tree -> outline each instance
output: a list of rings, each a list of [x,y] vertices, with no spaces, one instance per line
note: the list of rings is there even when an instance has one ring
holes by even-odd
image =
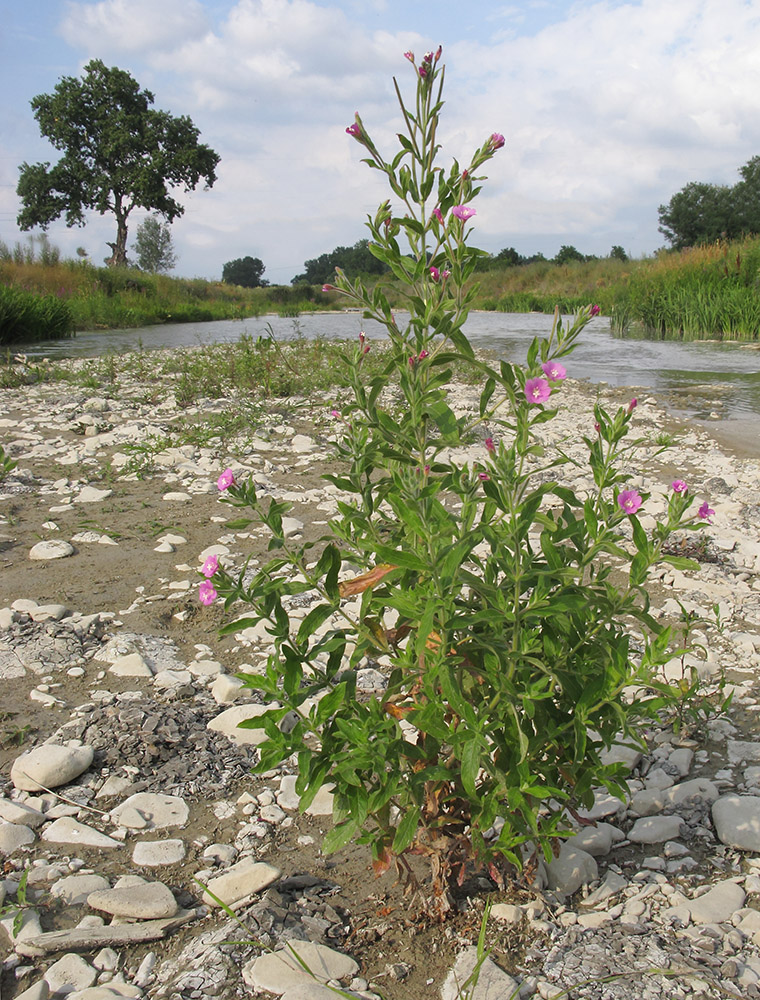
[[[624,248],[619,245],[613,245],[609,255],[610,259],[615,259],[624,262],[628,262],[629,258]]]
[[[169,225],[161,222],[156,217],[149,215],[138,226],[134,247],[137,257],[138,266],[145,271],[156,273],[169,271],[176,265],[177,257],[174,248]]]
[[[693,181],[675,194],[667,205],[661,205],[658,210],[660,224],[659,229],[674,249],[681,249],[724,238],[731,238],[741,234],[741,227],[737,228],[732,187]]]
[[[223,264],[222,281],[225,283],[239,285],[243,287],[254,288],[268,283],[261,279],[266,268],[260,259],[248,256],[233,260]]]
[[[30,102],[42,133],[63,156],[57,163],[21,164],[17,192],[24,204],[17,221],[23,231],[38,225],[44,228],[64,214],[67,226],[84,225],[86,209],[115,215],[117,227],[116,242],[109,243],[113,253],[106,262],[113,266],[126,265],[127,219],[135,207],[157,212],[169,223],[183,214],[184,208],[169,193],[175,186],[192,191],[202,179],[208,189],[214,184],[219,157],[211,148],[198,142],[199,132],[189,117],[177,117],[151,108],[155,95],[139,86],[129,73],[95,59],[87,64],[82,78],[62,77],[52,94],[39,95]]]
[[[378,275],[386,273],[390,268],[371,253],[368,239],[362,239],[351,247],[339,246],[329,253],[322,254],[317,258],[304,261],[305,272],[293,278],[291,283],[323,284],[332,281],[335,277],[335,270],[338,266],[352,276],[363,275]]]
[[[559,265],[566,264],[572,262],[584,262],[587,258],[577,250],[574,246],[562,245],[553,262]]]

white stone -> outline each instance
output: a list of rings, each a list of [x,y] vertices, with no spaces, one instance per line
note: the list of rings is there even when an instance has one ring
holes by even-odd
[[[307,941],[291,941],[286,948],[261,955],[246,966],[244,972],[244,981],[256,989],[281,994],[292,988],[297,988],[314,981],[299,963],[293,952],[307,965],[314,977],[324,983],[330,980],[339,980],[356,974],[360,968],[352,958],[325,946]]]
[[[284,775],[281,779],[280,789],[276,796],[277,804],[284,810],[295,811],[299,809],[300,797],[295,789],[297,779],[297,775]]]
[[[162,500],[172,502],[190,502],[192,499],[191,495],[184,492],[176,491],[174,492],[168,492],[162,496]]]
[[[60,879],[51,886],[50,892],[53,897],[60,898],[68,905],[78,905],[85,904],[89,895],[93,892],[109,888],[108,880],[98,875],[81,875],[75,874]]]
[[[159,841],[143,841],[136,844],[133,851],[132,860],[137,865],[152,867],[174,864],[184,859],[186,852],[184,842],[178,839],[170,839]]]
[[[690,771],[694,756],[694,751],[686,747],[675,749],[670,755],[668,759],[669,763],[677,768],[681,778],[686,777]]]
[[[291,439],[291,447],[295,453],[305,453],[313,450],[315,446],[315,442],[314,439],[306,435],[298,434]]]
[[[760,851],[760,797],[730,793],[719,797],[712,807],[712,816],[718,838],[722,843],[735,848],[756,852]]]
[[[125,790],[133,784],[132,780],[128,778],[115,775],[110,775],[105,781],[96,794],[96,799],[121,796]]]
[[[227,869],[220,875],[208,881],[206,888],[230,907],[249,896],[260,892],[278,880],[281,874],[280,869],[265,863],[257,862],[250,858],[246,858]],[[219,905],[209,893],[203,892],[204,902],[214,907]]]
[[[192,676],[188,670],[165,669],[157,672],[154,677],[154,686],[159,689],[169,690],[177,688],[192,682]]]
[[[728,740],[727,744],[728,756],[728,760],[730,764],[755,763],[760,763],[760,742],[756,741],[750,741]]]
[[[133,884],[95,891],[88,896],[87,902],[90,907],[110,914],[117,917],[136,919],[159,919],[174,916],[179,909],[176,900],[170,889],[160,881],[151,883]]]
[[[601,857],[606,855],[610,852],[615,836],[615,828],[609,824],[601,822],[593,826],[583,827],[572,837],[568,839],[568,844],[575,848],[586,852],[594,857]]]
[[[31,828],[35,829],[46,821],[45,814],[39,810],[33,808],[22,802],[14,801],[7,799],[0,799],[0,820],[10,823],[18,823]]]
[[[259,717],[267,711],[272,706],[255,704],[235,705],[224,711],[208,722],[207,729],[222,733],[237,745],[257,745],[263,742],[267,737],[263,728],[253,729],[238,728],[240,722]]]
[[[33,621],[38,622],[42,622],[51,620],[58,621],[72,614],[65,605],[57,604],[49,604],[36,607],[30,614]]]
[[[694,799],[711,804],[717,800],[719,793],[717,786],[710,780],[702,778],[696,778],[676,784],[664,792],[667,803],[677,806]]]
[[[307,815],[314,816],[332,816],[334,796],[332,790],[334,786],[331,782],[321,786],[311,803],[305,811]]]
[[[598,875],[598,868],[596,862],[592,856],[584,851],[574,848],[571,841],[562,844],[559,855],[547,865],[548,884],[549,888],[559,893],[569,895],[575,892],[583,885],[596,879]]]
[[[103,848],[116,848],[122,846],[118,841],[111,838],[90,827],[75,820],[69,815],[56,820],[42,831],[41,839],[51,843],[71,844]]]
[[[75,550],[73,546],[68,542],[64,540],[47,540],[36,543],[31,549],[29,553],[29,559],[39,561],[45,561],[68,557],[74,554]]]
[[[209,689],[215,701],[219,704],[229,704],[235,701],[243,694],[244,682],[238,678],[224,674],[220,674],[214,681]]]
[[[153,673],[150,667],[141,654],[137,652],[133,652],[124,656],[119,657],[113,662],[109,668],[109,672],[117,676],[146,677],[152,677]]]
[[[43,744],[17,758],[12,765],[10,777],[16,788],[28,791],[39,791],[48,788],[55,788],[71,782],[89,768],[93,760],[94,754],[93,748],[86,746],[70,747],[53,744]]]
[[[20,994],[16,994],[16,1000],[48,1000],[50,993],[50,989],[47,982],[43,979],[34,984]]]
[[[470,984],[466,991],[467,1000],[505,1000],[516,995],[519,985],[514,979],[496,965],[490,958],[486,958],[479,967],[476,985]],[[463,990],[465,984],[473,974],[478,961],[478,948],[473,945],[460,952],[440,991],[441,1000],[460,1000],[465,994]]]
[[[135,828],[144,829],[154,829],[185,825],[189,818],[189,809],[185,800],[179,797],[155,793],[141,792],[131,796],[111,811],[111,818],[114,823],[126,826],[132,825],[125,820],[136,813],[142,818],[143,825]]]
[[[113,495],[113,490],[109,489],[101,490],[91,486],[85,486],[80,491],[78,495],[73,498],[73,503],[90,503],[99,502]]]
[[[71,993],[76,990],[82,990],[92,985],[97,977],[97,971],[79,956],[73,953],[69,953],[64,955],[47,969],[44,975],[44,979],[48,984],[52,993]]]
[[[496,920],[502,923],[514,924],[522,922],[524,914],[523,908],[519,905],[504,903],[496,903],[491,908],[491,916]]]
[[[10,856],[16,853],[24,847],[32,843],[36,840],[36,836],[32,829],[24,825],[2,821],[0,824],[0,855]]]
[[[730,920],[735,912],[743,907],[746,895],[742,887],[735,882],[727,880],[715,885],[706,893],[688,903],[692,921],[696,924],[719,923]]]
[[[292,537],[302,532],[304,527],[303,522],[293,517],[282,517],[282,527],[284,538]]]
[[[632,842],[650,844],[663,842],[677,838],[680,834],[682,823],[681,817],[676,816],[650,816],[637,819],[627,836]]]

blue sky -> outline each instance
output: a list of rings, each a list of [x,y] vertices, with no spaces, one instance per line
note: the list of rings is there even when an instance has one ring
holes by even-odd
[[[179,258],[175,274],[218,278],[226,260],[250,254],[262,258],[271,282],[288,282],[309,258],[364,237],[363,221],[387,195],[378,175],[359,163],[361,150],[343,131],[357,109],[381,148],[390,153],[399,124],[391,83],[394,73],[408,90],[413,86],[412,72],[402,53],[410,47],[418,56],[442,43],[447,68],[441,163],[465,158],[494,130],[505,134],[508,144],[490,164],[475,223],[476,243],[491,253],[512,245],[522,253],[554,255],[563,243],[587,253],[607,254],[614,243],[638,257],[662,246],[656,208],[690,180],[735,183],[738,167],[760,152],[760,0],[515,0],[475,0],[459,5],[419,0],[0,0],[0,239],[9,244],[27,237],[16,230],[18,165],[56,159],[56,152],[40,135],[28,103],[35,94],[51,92],[62,75],[78,75],[92,57],[125,69],[156,96],[156,107],[191,117],[221,159],[215,188],[181,197],[187,211],[171,229]],[[68,256],[82,246],[100,263],[115,229],[109,216],[91,215],[84,230],[53,223],[48,235]],[[131,239],[144,212],[131,216]]]

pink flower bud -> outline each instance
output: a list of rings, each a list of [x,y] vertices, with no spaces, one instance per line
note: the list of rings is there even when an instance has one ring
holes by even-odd
[[[485,446],[488,451],[492,453],[495,451],[495,447],[494,442],[492,437],[487,437],[484,442]]]
[[[408,60],[413,63],[414,61],[414,56],[413,52],[410,50],[404,53],[404,57]]]
[[[417,360],[420,361],[424,360],[425,358],[429,357],[429,353],[428,351],[423,349],[419,354]]]
[[[493,133],[489,140],[489,147],[491,151],[495,151],[501,148],[505,145],[505,139],[503,135],[499,133]]]
[[[355,123],[345,128],[346,133],[354,137],[359,138],[361,135],[361,127]]]
[[[441,212],[440,208],[436,207],[436,208],[432,210],[431,216],[435,218],[438,222],[438,223],[442,225],[444,220]]]
[[[442,47],[440,44],[437,49],[434,57],[434,61],[437,63],[440,59],[442,54]]]
[[[326,293],[331,291],[336,290],[336,287],[330,284],[324,284],[322,287],[322,291]]]
[[[601,309],[599,305],[595,304],[590,307],[590,316],[594,317],[601,313]]]
[[[434,266],[429,267],[429,272],[434,282],[438,282],[440,278],[440,273],[438,268]]]
[[[637,406],[637,399],[634,397],[629,404],[628,411],[630,414]]]

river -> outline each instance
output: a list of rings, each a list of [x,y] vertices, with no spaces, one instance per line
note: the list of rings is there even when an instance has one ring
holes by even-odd
[[[696,341],[686,342],[622,339],[611,335],[608,320],[600,316],[590,322],[577,349],[564,361],[570,376],[613,385],[643,387],[665,396],[672,407],[698,421],[715,422],[719,436],[737,437],[744,451],[760,455],[760,442],[756,441],[757,419],[760,414],[760,345]],[[240,320],[179,324],[80,333],[73,339],[14,346],[14,350],[33,358],[97,357],[105,354],[236,341],[243,333],[256,337],[272,334],[278,339],[309,338],[353,338],[363,329],[369,338],[381,338],[384,330],[374,322],[363,320],[358,312],[307,314],[294,319],[271,315]],[[472,312],[464,328],[474,347],[486,349],[510,361],[522,362],[533,337],[549,333],[551,317],[538,314],[508,314],[496,312]]]

